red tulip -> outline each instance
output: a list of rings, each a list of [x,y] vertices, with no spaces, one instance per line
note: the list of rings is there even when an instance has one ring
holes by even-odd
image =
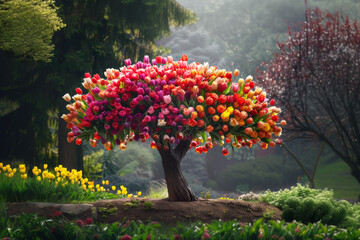
[[[222,149],[222,154],[225,156],[227,156],[229,153],[227,149],[225,148]]]

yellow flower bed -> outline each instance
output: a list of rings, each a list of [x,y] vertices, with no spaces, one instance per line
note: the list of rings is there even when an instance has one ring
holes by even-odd
[[[44,181],[55,182],[56,186],[60,185],[64,187],[67,184],[72,184],[79,185],[82,189],[86,191],[96,192],[108,192],[112,189],[118,195],[122,197],[131,197],[135,195],[127,193],[127,188],[121,185],[117,191],[116,191],[117,187],[110,184],[108,180],[103,180],[101,185],[99,184],[94,185],[94,181],[91,181],[87,178],[83,178],[83,172],[73,169],[69,171],[69,170],[61,165],[57,166],[52,170],[49,170],[47,164],[44,164],[42,169],[36,166],[35,165],[31,171],[36,179],[39,181]],[[13,178],[16,174],[20,174],[20,179],[25,182],[28,178],[27,169],[25,164],[20,164],[17,168],[13,168],[8,164],[4,165],[0,161],[0,176],[3,175],[9,178]],[[137,191],[137,196],[140,197],[142,193]]]

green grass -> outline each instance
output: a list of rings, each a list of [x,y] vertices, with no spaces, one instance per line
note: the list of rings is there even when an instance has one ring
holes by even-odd
[[[320,163],[317,170],[315,177],[315,187],[321,189],[327,188],[329,189],[333,189],[335,198],[338,199],[357,200],[360,193],[360,185],[358,181],[350,174],[350,169],[347,164],[342,161],[338,161],[328,164],[322,164],[320,159]]]

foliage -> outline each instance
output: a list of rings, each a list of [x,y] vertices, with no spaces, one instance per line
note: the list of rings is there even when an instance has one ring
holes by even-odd
[[[325,224],[331,224],[343,227],[347,226],[351,226],[356,228],[360,228],[359,213],[360,205],[356,204],[352,205],[348,202],[343,200],[337,202],[333,197],[333,191],[327,190],[311,189],[306,186],[302,186],[298,184],[297,186],[290,189],[286,189],[275,192],[267,191],[261,198],[261,200],[278,207],[283,210],[282,218],[286,221],[298,220],[304,223],[320,221]]]
[[[102,157],[104,153],[101,149],[100,151],[94,152],[89,155],[84,156],[84,177],[88,178],[90,180],[96,180],[102,178],[102,174],[101,176],[102,170],[102,163],[101,163],[97,160]]]
[[[154,198],[163,199],[168,198],[168,194],[167,187],[165,182],[161,183],[153,181],[151,182],[150,182],[148,191],[146,193],[147,197],[150,198]]]
[[[57,15],[58,7],[55,7],[55,1],[53,0],[46,1],[40,0],[30,0],[26,1],[18,0],[4,0],[0,5],[0,49],[12,52],[15,56],[36,61],[41,61],[50,62],[53,55],[54,47],[52,43],[52,39],[55,32],[66,26],[62,21],[62,19]]]
[[[113,184],[109,185],[109,183],[105,182],[101,184],[95,184],[86,178],[82,178],[82,172],[74,170],[69,171],[60,165],[53,170],[49,170],[46,165],[42,170],[36,166],[32,169],[33,177],[28,177],[28,172],[24,164],[19,165],[19,168],[13,168],[9,165],[4,166],[0,162],[0,191],[1,201],[8,202],[33,201],[58,202],[70,202],[93,201],[103,199],[125,198],[129,196],[126,187],[122,186],[120,192],[108,193],[107,188],[116,188]]]
[[[235,221],[224,222],[220,220],[205,224],[201,222],[183,224],[179,223],[174,227],[172,227],[153,222],[148,224],[126,221],[122,223],[105,224],[93,223],[92,219],[86,219],[85,221],[80,219],[75,222],[67,222],[65,218],[60,216],[52,219],[47,219],[33,215],[25,215],[16,216],[6,221],[7,227],[1,234],[0,237],[20,238],[41,236],[41,239],[146,239],[249,239],[343,239],[356,239],[360,237],[360,230],[351,228],[341,229],[334,226],[326,226],[321,223],[317,223],[305,225],[297,222],[290,223],[271,221],[266,222],[262,218],[252,224]]]
[[[359,97],[360,91],[360,70],[359,66],[360,62],[359,46],[360,36],[360,27],[357,21],[350,21],[349,17],[337,13],[333,14],[316,8],[306,10],[306,21],[297,28],[290,28],[288,34],[288,40],[278,43],[279,51],[270,62],[264,65],[264,70],[258,69],[256,78],[260,80],[263,86],[271,86],[268,91],[286,107],[287,113],[285,117],[290,123],[286,129],[292,136],[323,141],[340,157],[350,166],[352,175],[360,182],[360,138],[358,120],[360,116],[360,101]]]

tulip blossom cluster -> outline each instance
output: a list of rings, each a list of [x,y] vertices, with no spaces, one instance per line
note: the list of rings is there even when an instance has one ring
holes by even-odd
[[[255,144],[259,143],[263,149],[276,144],[281,144],[281,139],[273,140],[273,135],[279,137],[282,130],[280,126],[278,113],[282,110],[274,106],[275,101],[266,99],[266,92],[260,88],[256,88],[252,77],[235,79],[239,74],[239,69],[233,72],[219,69],[206,63],[188,63],[188,58],[185,54],[179,61],[174,61],[172,57],[165,58],[160,56],[150,62],[149,57],[145,56],[143,62],[131,63],[130,59],[125,60],[125,66],[119,69],[107,69],[102,79],[98,73],[92,76],[86,72],[83,84],[84,91],[80,88],[75,88],[76,94],[71,98],[69,94],[62,96],[68,103],[67,108],[70,112],[62,116],[71,130],[68,134],[68,142],[74,141],[79,145],[86,139],[94,148],[100,140],[109,151],[117,145],[124,151],[128,142],[140,140],[144,142],[151,137],[153,140],[150,147],[157,149],[168,150],[171,143],[177,143],[182,140],[192,140],[189,146],[199,153],[206,152],[214,146],[218,144],[223,147],[223,154],[228,155],[227,145],[239,148],[245,146],[250,147]],[[281,125],[287,124],[281,120]]]

